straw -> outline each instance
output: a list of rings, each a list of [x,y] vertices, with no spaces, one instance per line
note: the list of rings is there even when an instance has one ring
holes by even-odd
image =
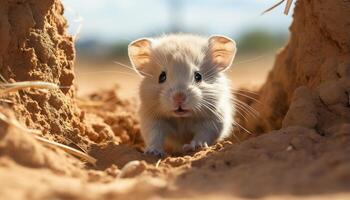
[[[82,152],[70,147],[57,142],[51,141],[40,136],[38,135],[41,134],[41,130],[29,129],[20,124],[17,120],[11,119],[4,115],[5,114],[0,113],[0,119],[10,124],[23,131],[34,134],[34,138],[43,144],[47,146],[59,148],[65,151],[66,152],[78,157],[86,161],[95,166],[97,161],[96,159]]]
[[[285,15],[288,15],[292,4],[293,2],[293,0],[282,0],[277,3],[273,5],[273,6],[262,12],[262,16],[263,15],[268,12],[272,10],[280,5],[284,2],[287,1],[286,4],[286,6],[284,12]]]
[[[20,124],[17,120],[11,119],[4,115],[5,114],[0,113],[0,119],[26,132],[28,132],[34,134],[35,139],[47,146],[56,147],[61,149],[68,153],[69,153],[78,157],[85,160],[93,165],[95,165],[97,160],[89,155],[70,147],[44,138],[38,135],[42,135],[40,130],[30,129]],[[44,82],[40,81],[26,81],[24,82],[8,83],[4,83],[0,84],[0,87],[5,88],[0,90],[0,94],[8,94],[6,93],[17,91],[21,89],[31,88],[40,89],[59,89],[59,86],[53,83]]]
[[[23,89],[31,88],[40,89],[57,89],[61,88],[57,85],[53,83],[46,82],[40,81],[25,81],[21,82],[9,83],[4,83],[0,84],[0,87],[4,89],[0,89],[0,94],[4,94]]]

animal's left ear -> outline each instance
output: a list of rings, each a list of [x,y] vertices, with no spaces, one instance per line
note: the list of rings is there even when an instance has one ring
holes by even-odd
[[[209,53],[210,59],[213,65],[218,68],[221,71],[228,69],[231,65],[235,56],[236,52],[236,43],[231,39],[227,37],[218,35],[215,35],[210,37],[208,41],[209,43]]]

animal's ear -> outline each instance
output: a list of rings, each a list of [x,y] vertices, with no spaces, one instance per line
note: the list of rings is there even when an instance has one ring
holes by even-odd
[[[148,69],[151,64],[151,53],[152,40],[148,38],[142,38],[131,42],[128,46],[128,54],[132,65],[136,71],[142,75],[146,75],[148,72],[147,67]]]
[[[230,67],[232,63],[236,53],[236,43],[231,39],[227,37],[218,35],[214,35],[209,38],[209,53],[210,59],[212,63],[215,67],[219,68],[220,72]]]

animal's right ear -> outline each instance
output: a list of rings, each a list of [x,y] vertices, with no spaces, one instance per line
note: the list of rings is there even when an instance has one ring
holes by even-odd
[[[142,38],[131,42],[128,46],[128,54],[132,65],[137,72],[142,75],[147,75],[145,74],[149,73],[147,69],[150,67],[151,63],[151,53],[152,40],[148,38]]]
[[[213,63],[220,71],[225,70],[231,66],[237,50],[236,45],[236,43],[231,39],[227,37],[219,35],[214,35],[209,38],[209,51],[211,59]]]

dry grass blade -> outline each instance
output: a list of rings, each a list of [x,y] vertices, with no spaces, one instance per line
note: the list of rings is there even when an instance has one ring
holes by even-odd
[[[78,23],[78,26],[74,34],[73,35],[73,41],[76,42],[79,38],[79,36],[81,32],[81,30],[83,26],[84,19],[83,17],[79,15],[79,13],[74,10],[71,6],[67,6],[66,8],[71,14],[75,15],[75,20],[74,18],[73,22]]]
[[[291,7],[293,0],[287,0],[287,2],[284,12],[285,15],[288,15],[289,13],[289,11]]]
[[[156,164],[155,167],[158,168],[161,162],[161,159],[159,159]]]
[[[76,42],[79,38],[80,33],[83,25],[81,24],[79,24],[75,34],[73,36],[73,41]]]
[[[48,146],[55,147],[57,147],[71,154],[83,159],[92,164],[95,165],[97,160],[94,158],[84,153],[65,145],[55,142],[46,139],[39,136],[38,135],[42,133],[38,130],[35,130],[29,129],[21,125],[18,121],[11,119],[0,113],[0,119],[26,132],[36,134],[34,137],[39,141]],[[27,88],[44,89],[59,89],[59,86],[53,83],[44,82],[40,81],[30,81],[26,82],[6,83],[0,85],[2,88],[6,88],[0,91],[0,94],[5,94],[14,91]]]
[[[93,165],[96,165],[97,160],[89,155],[75,149],[65,145],[43,138],[39,136],[34,136],[36,139],[45,145],[52,147],[57,147],[65,151],[82,159],[87,161],[88,162]]]
[[[281,0],[281,1],[277,3],[271,7],[264,11],[263,11],[261,15],[263,15],[268,12],[272,10],[282,4],[285,0]]]
[[[0,84],[0,86],[2,89],[0,90],[0,94],[5,94],[10,92],[17,91],[21,89],[33,88],[38,89],[59,89],[60,87],[56,84],[47,82],[37,81],[23,81],[25,82],[7,83]]]
[[[21,130],[27,132],[34,134],[40,134],[42,133],[38,130],[33,129],[29,129],[23,126],[16,120],[11,119],[4,115],[5,114],[0,113],[0,119],[6,122],[11,125],[12,125]]]
[[[292,4],[293,0],[282,0],[280,1],[274,5],[263,12],[262,11],[262,15],[272,10],[280,5],[285,1],[287,1],[286,6],[284,12],[285,15],[288,15]]]
[[[6,79],[0,74],[0,77],[1,81],[5,82],[3,83],[8,83]]]
[[[12,104],[14,103],[10,100],[6,99],[0,99],[0,102]]]
[[[40,133],[41,135],[41,131],[32,129],[29,129],[23,126],[16,120],[11,119],[4,115],[5,114],[0,113],[0,119],[8,123],[25,132],[33,133],[35,138],[35,139],[39,141],[45,145],[62,149],[63,150],[84,160],[95,166],[97,161],[96,159],[86,154],[68,146],[52,141],[46,139],[39,136]]]

